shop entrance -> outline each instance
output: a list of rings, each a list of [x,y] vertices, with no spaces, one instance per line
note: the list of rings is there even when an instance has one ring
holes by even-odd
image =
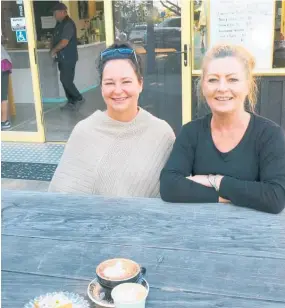
[[[74,21],[77,30],[78,54],[79,59],[76,64],[74,83],[77,88],[84,98],[85,102],[73,109],[61,109],[67,103],[67,99],[60,78],[58,63],[53,60],[50,54],[50,50],[51,38],[57,21],[54,19],[52,9],[58,1],[34,1],[35,26],[37,35],[37,50],[39,65],[39,77],[41,88],[41,94],[46,141],[51,142],[58,141],[63,142],[67,141],[73,129],[77,123],[90,115],[97,109],[104,109],[105,106],[101,96],[99,84],[99,77],[97,71],[97,59],[100,53],[105,47],[105,26],[104,1],[62,1],[66,6],[69,17]]]

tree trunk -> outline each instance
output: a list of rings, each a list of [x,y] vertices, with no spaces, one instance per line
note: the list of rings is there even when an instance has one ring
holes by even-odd
[[[147,22],[147,45],[146,49],[147,53],[147,65],[146,70],[147,74],[152,74],[156,71],[155,65],[156,67],[155,58],[155,44],[154,25],[152,16],[153,14],[153,1],[151,0],[147,2],[148,13],[149,11]]]

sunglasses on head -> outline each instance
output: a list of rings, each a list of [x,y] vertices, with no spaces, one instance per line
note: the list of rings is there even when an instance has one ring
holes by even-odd
[[[105,51],[101,52],[100,57],[101,61],[104,60],[108,59],[117,58],[118,54],[122,56],[122,58],[127,59],[131,57],[132,56],[134,56],[136,62],[138,65],[138,60],[134,49],[128,48],[116,48],[114,49],[106,49]]]

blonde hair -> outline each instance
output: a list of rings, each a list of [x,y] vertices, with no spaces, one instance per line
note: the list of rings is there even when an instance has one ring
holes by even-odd
[[[241,46],[226,44],[218,44],[207,51],[202,63],[202,73],[200,78],[197,84],[197,93],[199,97],[199,100],[205,100],[202,91],[202,83],[208,63],[213,59],[229,57],[234,57],[240,60],[244,65],[246,72],[249,84],[249,93],[247,97],[250,111],[254,112],[255,107],[257,100],[257,94],[258,90],[256,80],[253,75],[253,71],[255,67],[255,60],[251,53],[243,47]]]

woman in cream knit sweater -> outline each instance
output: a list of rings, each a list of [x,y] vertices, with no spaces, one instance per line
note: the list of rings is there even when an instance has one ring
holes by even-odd
[[[101,53],[99,66],[101,81],[102,95],[108,109],[104,112],[98,110],[88,118],[78,123],[74,129],[68,141],[63,155],[49,187],[49,191],[82,194],[91,194],[122,197],[159,197],[159,179],[160,173],[171,152],[175,137],[172,129],[166,122],[155,117],[138,106],[138,99],[143,87],[142,73],[140,60],[133,49],[127,44],[115,44]]]

